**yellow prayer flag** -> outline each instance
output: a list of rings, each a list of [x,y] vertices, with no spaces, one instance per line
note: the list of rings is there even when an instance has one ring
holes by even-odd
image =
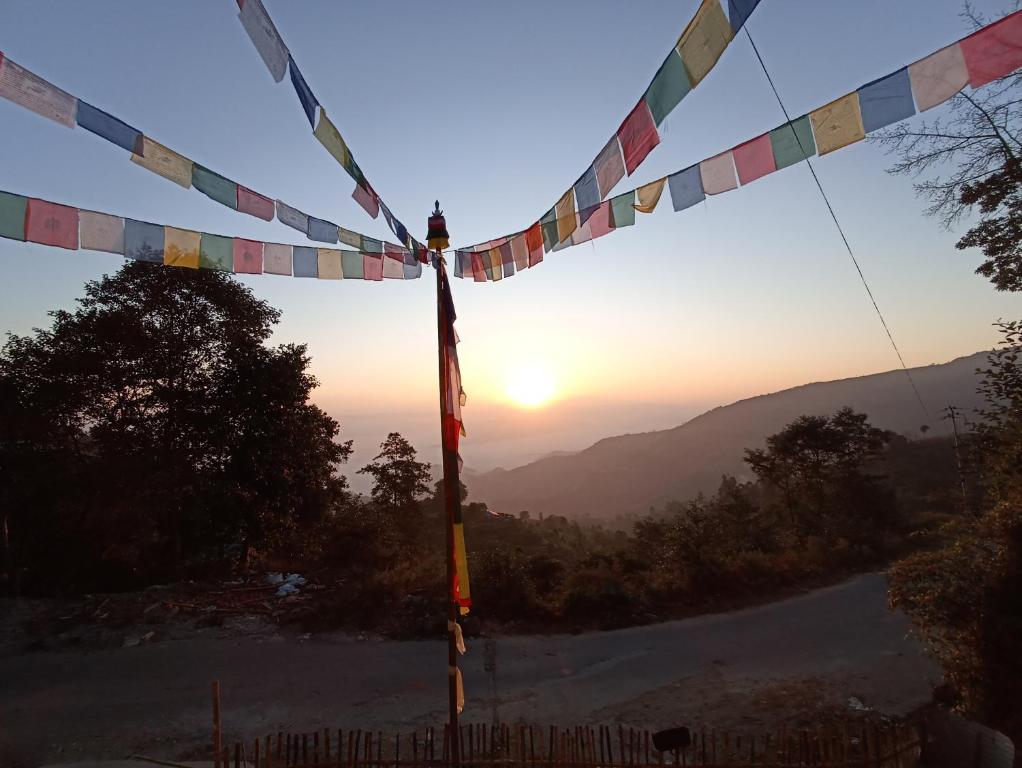
[[[641,187],[636,190],[638,202],[632,205],[636,210],[643,213],[651,213],[657,205],[661,196],[666,183],[666,177],[650,183]]]
[[[200,245],[201,233],[165,226],[164,255],[164,265],[198,269],[200,261]]]
[[[853,92],[810,113],[810,118],[819,156],[823,155],[864,139],[865,135],[861,114],[858,93]]]
[[[497,281],[501,280],[503,276],[501,254],[499,248],[491,248],[488,253],[492,272],[492,280]]]
[[[192,161],[144,135],[142,140],[143,155],[132,154],[131,161],[174,182],[185,188],[190,188],[192,181]]]
[[[695,15],[680,37],[677,46],[688,73],[692,87],[698,85],[714,66],[733,37],[734,33],[724,13],[719,0],[703,0]]]
[[[463,524],[455,523],[453,527],[454,533],[455,564],[458,583],[458,596],[461,601],[471,601],[471,594],[469,577],[467,565],[467,558]],[[463,608],[461,613],[468,614],[467,609]]]
[[[343,138],[337,129],[327,116],[321,105],[318,121],[313,134],[327,150],[339,163],[342,167],[347,168],[350,164],[350,152]]]
[[[317,253],[318,279],[332,279],[337,280],[343,278],[342,263],[342,251],[334,249],[318,248]]]
[[[568,239],[577,227],[577,219],[575,211],[574,188],[569,188],[555,206],[556,223],[558,236],[558,242],[563,242]]]

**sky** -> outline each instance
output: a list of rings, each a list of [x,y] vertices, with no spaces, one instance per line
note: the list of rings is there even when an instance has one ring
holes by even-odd
[[[461,450],[468,468],[514,466],[553,450],[577,450],[603,436],[675,426],[707,408],[804,383],[892,370],[898,363],[804,163],[676,214],[666,192],[658,210],[631,228],[548,256],[540,266],[495,284],[454,280],[468,433]],[[541,216],[587,167],[635,103],[698,5],[698,0],[575,0],[343,2],[264,0],[309,85],[342,132],[369,180],[414,235],[422,239],[434,199],[440,199],[454,244],[470,244],[520,230]],[[384,238],[390,233],[350,199],[353,183],[312,135],[288,79],[275,84],[238,21],[235,0],[90,0],[5,0],[0,6],[0,49],[13,60],[191,158],[257,191],[364,234]],[[284,314],[273,341],[307,343],[320,386],[314,397],[357,443],[352,470],[369,459],[388,431],[401,431],[429,458],[438,447],[434,289],[432,280],[369,282],[256,276],[238,278]],[[1020,317],[1020,300],[973,274],[978,257],[954,249],[957,236],[926,216],[908,178],[887,174],[892,158],[865,141],[818,160],[815,166],[908,365],[939,363],[995,345],[994,319]],[[855,3],[763,0],[747,25],[791,114],[802,114],[965,35],[960,0],[861,0]],[[130,163],[126,152],[85,131],[67,129],[0,99],[0,189],[193,230],[303,245],[311,244],[288,227],[234,212]],[[666,136],[621,190],[659,178],[776,127],[783,116],[743,33],[668,119]],[[47,324],[47,311],[72,306],[84,282],[119,268],[117,256],[0,240],[0,330],[21,334]],[[554,389],[543,407],[524,408],[508,395],[508,386],[532,371]],[[996,17],[1006,3],[979,0],[976,9]]]

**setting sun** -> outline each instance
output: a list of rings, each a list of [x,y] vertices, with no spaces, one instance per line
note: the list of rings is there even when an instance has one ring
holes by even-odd
[[[553,395],[555,389],[553,379],[546,371],[535,367],[524,367],[512,372],[507,383],[507,394],[513,402],[521,407],[530,408],[540,407],[548,402]]]

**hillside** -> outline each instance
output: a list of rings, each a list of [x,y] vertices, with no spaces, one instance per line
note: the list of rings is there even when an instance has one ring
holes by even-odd
[[[468,483],[471,499],[486,502],[494,511],[539,513],[603,519],[647,511],[650,506],[715,490],[722,474],[748,475],[742,460],[744,449],[761,446],[767,437],[801,414],[828,414],[846,405],[867,414],[875,425],[915,438],[926,420],[902,370],[871,375],[806,385],[718,407],[672,429],[606,438],[582,451],[564,456],[554,455],[511,470],[499,469],[472,477]],[[948,427],[938,419],[940,409],[951,403],[970,413],[979,403],[975,370],[986,360],[984,351],[943,364],[912,369],[913,377],[931,413],[931,434],[939,434]]]

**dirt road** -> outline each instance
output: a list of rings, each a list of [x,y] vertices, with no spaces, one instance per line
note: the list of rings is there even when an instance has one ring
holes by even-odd
[[[649,727],[701,722],[730,727],[759,728],[848,706],[850,696],[884,713],[900,714],[925,701],[940,673],[909,636],[906,617],[886,610],[884,577],[876,573],[783,601],[741,611],[605,633],[501,638],[489,641],[496,678],[484,669],[487,640],[473,640],[463,661],[468,720],[489,721],[495,709],[502,720],[544,723],[622,722]],[[213,678],[222,680],[226,738],[248,738],[279,729],[370,726],[388,732],[442,722],[446,700],[445,647],[441,641],[404,642],[363,640],[333,634],[310,638],[264,632],[253,636],[178,639],[130,648],[89,652],[38,652],[0,657],[0,765],[121,757],[131,752],[180,759],[204,756],[210,730],[209,685]]]

